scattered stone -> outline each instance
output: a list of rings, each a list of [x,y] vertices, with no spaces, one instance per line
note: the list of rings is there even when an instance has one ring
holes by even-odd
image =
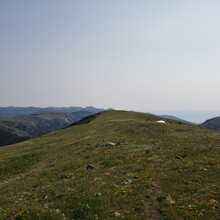
[[[61,175],[60,178],[61,180],[68,179],[69,179],[73,176]]]
[[[116,146],[116,143],[112,142],[108,142],[106,145],[106,147],[112,147]]]
[[[181,159],[183,159],[179,156],[174,157],[179,160]]]
[[[95,168],[92,164],[88,164],[87,167],[87,169],[94,169]]]
[[[61,180],[66,179],[68,179],[67,175],[61,175],[60,178]]]
[[[118,212],[116,212],[114,213],[116,218],[121,216],[122,215]]]
[[[99,147],[101,145],[97,144],[96,143],[95,147]]]

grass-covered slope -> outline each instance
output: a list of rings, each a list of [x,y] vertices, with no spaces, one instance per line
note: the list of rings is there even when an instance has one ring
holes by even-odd
[[[120,111],[109,111],[101,114],[85,125],[80,125],[25,142],[0,149],[0,219],[59,219],[183,219],[220,219],[220,134],[205,129],[168,120],[166,124],[156,123],[157,117],[151,115]],[[105,146],[109,142],[115,142],[115,146]],[[94,165],[95,169],[87,169],[88,164]]]

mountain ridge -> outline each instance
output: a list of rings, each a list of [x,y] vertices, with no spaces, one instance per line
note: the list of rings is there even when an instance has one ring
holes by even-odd
[[[212,220],[219,219],[220,206],[219,201],[220,195],[219,180],[220,170],[219,166],[220,162],[219,142],[220,134],[200,127],[186,124],[180,124],[176,121],[166,120],[166,124],[156,123],[161,117],[140,113],[121,111],[107,111],[94,118],[88,123],[68,128],[7,147],[0,148],[0,197],[0,220],[11,219],[78,219],[88,220],[93,219],[126,219],[130,220],[137,219],[208,219]]]
[[[196,123],[191,122],[180,118],[175,116],[167,115],[157,115],[165,119],[170,119],[185,123],[193,125],[196,125]]]
[[[207,120],[201,124],[200,123],[200,127],[201,127],[217,131],[220,131],[220,116],[216,117],[215,117]]]
[[[35,113],[51,112],[58,113],[60,112],[69,113],[81,111],[85,111],[89,112],[94,113],[94,114],[105,110],[101,108],[97,108],[90,106],[84,107],[47,107],[43,108],[39,107],[20,107],[10,106],[8,107],[0,107],[0,118],[6,118],[18,116],[22,115],[37,114]]]
[[[2,146],[15,143],[35,137],[49,133],[57,130],[62,129],[68,126],[74,122],[81,120],[83,118],[93,114],[93,113],[85,111],[77,111],[79,112],[69,113],[47,112],[37,113],[28,115],[16,116],[16,117],[0,119],[0,146]]]

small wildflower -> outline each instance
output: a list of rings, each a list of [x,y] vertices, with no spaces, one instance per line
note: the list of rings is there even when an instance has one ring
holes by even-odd
[[[191,210],[195,210],[196,209],[196,205],[190,204],[189,206],[188,204],[188,209]]]
[[[170,195],[169,194],[166,198],[166,203],[172,205],[176,203]]]

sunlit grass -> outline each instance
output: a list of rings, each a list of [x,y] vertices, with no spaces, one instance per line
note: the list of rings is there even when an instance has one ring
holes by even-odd
[[[88,124],[67,129],[25,142],[0,149],[0,219],[40,219],[149,219],[219,219],[220,208],[219,204],[220,200],[220,158],[219,152],[220,134],[193,126],[167,120],[167,124],[156,124],[157,117],[132,112],[114,111],[105,112]],[[107,142],[116,142],[116,147],[106,147]],[[88,164],[92,164],[95,168],[91,170],[86,168]]]

